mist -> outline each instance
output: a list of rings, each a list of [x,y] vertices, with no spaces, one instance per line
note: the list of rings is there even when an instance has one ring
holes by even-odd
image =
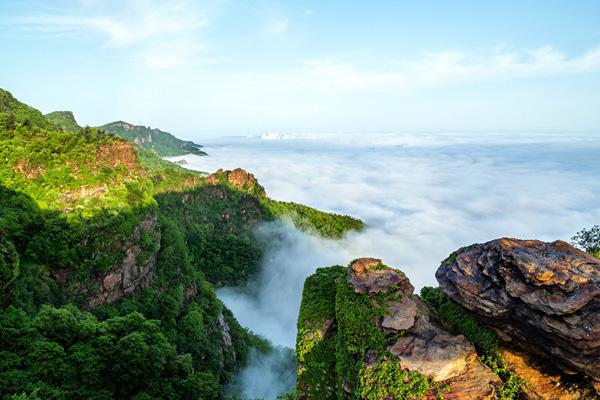
[[[272,198],[306,204],[322,210],[348,214],[362,219],[367,225],[363,231],[350,233],[340,241],[327,240],[297,230],[291,224],[283,222],[265,224],[257,228],[256,234],[270,245],[263,259],[261,272],[243,287],[219,289],[218,295],[242,324],[280,346],[294,347],[296,323],[304,280],[318,267],[338,264],[345,265],[355,257],[376,257],[406,273],[417,290],[426,285],[436,285],[434,273],[440,262],[453,251],[463,246],[504,236],[545,240],[569,240],[578,230],[600,222],[600,187],[597,183],[600,175],[600,134],[513,134],[451,135],[290,135],[272,134],[261,137],[220,138],[205,142],[208,157],[185,156],[189,168],[211,172],[221,167],[229,169],[241,167],[253,173]],[[255,397],[274,398],[278,393],[271,391]]]
[[[246,399],[272,399],[285,392],[293,391],[295,387],[296,375],[293,350],[289,348],[283,348],[279,347],[274,349],[270,354],[264,354],[254,349],[250,349],[249,360],[247,365],[232,381],[229,386],[229,392],[237,398]]]

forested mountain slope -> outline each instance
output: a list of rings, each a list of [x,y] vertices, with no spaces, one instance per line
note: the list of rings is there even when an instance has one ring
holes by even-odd
[[[10,93],[0,90],[0,229],[0,398],[89,399],[161,398],[174,399],[218,399],[224,396],[224,387],[236,370],[245,364],[250,346],[269,352],[269,345],[242,327],[214,294],[214,285],[240,284],[257,269],[265,246],[251,234],[256,223],[289,217],[297,226],[334,238],[351,229],[360,229],[363,223],[350,217],[331,215],[303,206],[270,200],[253,176],[242,170],[220,171],[206,178],[161,159],[154,152],[95,128],[65,128],[54,118],[47,119],[38,111],[16,100]]]

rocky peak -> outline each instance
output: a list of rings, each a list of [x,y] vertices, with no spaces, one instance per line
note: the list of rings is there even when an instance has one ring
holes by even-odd
[[[241,168],[237,168],[233,170],[226,170],[220,169],[205,178],[206,182],[212,185],[216,185],[220,183],[227,183],[243,191],[261,196],[266,196],[266,193],[264,189],[258,182],[254,175]]]
[[[600,261],[562,241],[547,243],[539,241],[502,238],[481,244],[476,244],[459,250],[441,264],[436,273],[436,277],[443,291],[453,300],[471,312],[483,323],[497,330],[500,336],[543,358],[547,358],[567,373],[582,373],[592,378],[595,386],[600,387]]]

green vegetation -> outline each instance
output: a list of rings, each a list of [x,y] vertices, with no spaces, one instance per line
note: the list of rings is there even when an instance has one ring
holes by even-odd
[[[98,127],[102,130],[137,144],[144,148],[151,149],[155,151],[159,156],[164,157],[183,155],[187,154],[206,155],[204,151],[200,150],[201,146],[189,141],[182,141],[169,133],[155,128],[134,125],[121,121],[117,121]]]
[[[336,361],[334,356],[336,349],[336,337],[332,333],[335,329],[335,325],[331,326],[335,321],[336,287],[336,279],[341,278],[347,273],[347,269],[341,265],[328,268],[320,268],[312,275],[306,279],[302,295],[302,301],[298,321],[298,331],[296,349],[298,369],[297,376],[297,391],[306,397],[317,400],[335,398],[337,384]],[[328,328],[332,328],[329,333]]]
[[[65,131],[74,132],[79,132],[82,128],[78,125],[72,112],[70,111],[56,111],[45,115],[46,119],[51,122],[55,126]]]
[[[430,388],[430,383],[425,376],[417,372],[410,372],[402,369],[398,362],[388,361],[380,361],[372,366],[364,366],[360,372],[360,384],[356,394],[359,399],[376,400],[391,398],[398,400],[408,400],[422,397],[427,393]]]
[[[346,398],[379,399],[383,398],[410,399],[422,398],[431,388],[438,392],[436,385],[421,373],[402,370],[398,362],[392,361],[395,357],[386,349],[401,333],[387,333],[379,328],[378,321],[386,314],[385,303],[398,299],[396,294],[398,287],[392,286],[384,292],[374,295],[357,294],[346,278],[348,271],[346,267],[334,266],[327,268],[320,268],[305,281],[301,307],[298,321],[297,356],[298,367],[297,384],[298,395],[307,396],[314,399],[341,399]],[[368,360],[377,360],[376,364],[370,365]],[[382,265],[377,267],[383,269],[390,267]],[[345,389],[351,389],[350,397]]]
[[[257,269],[265,247],[252,233],[256,224],[293,214],[296,207],[280,207],[276,216],[265,204],[271,202],[257,184],[251,191],[224,183],[211,183],[198,174],[161,159],[153,150],[137,146],[97,129],[64,126],[64,113],[52,113],[47,120],[40,112],[19,102],[7,92],[0,91],[0,190],[0,398],[47,399],[110,398],[223,399],[223,387],[246,361],[251,347],[267,353],[271,346],[242,327],[215,295],[214,285],[242,284]],[[330,230],[322,224],[329,216],[314,211],[295,219],[299,226],[342,236],[347,216],[330,219],[336,227]],[[132,287],[122,288],[118,280],[116,293],[110,283],[127,275],[131,275]],[[146,278],[136,282],[141,270],[148,267]]]
[[[35,316],[31,317],[21,310],[10,306],[0,316],[0,361],[0,392],[4,397],[11,393],[32,394],[44,399],[142,399],[149,398],[186,399],[190,398],[217,399],[222,397],[217,376],[209,369],[195,369],[194,360],[190,353],[178,352],[177,346],[167,338],[158,321],[146,319],[141,313],[133,312],[123,317],[115,317],[100,321],[90,313],[84,313],[71,306],[59,308],[44,305]],[[185,317],[192,315],[191,310]]]
[[[595,257],[600,258],[600,225],[595,225],[590,228],[584,229],[579,232],[574,236],[572,238],[573,244],[584,249],[588,253]]]
[[[503,381],[504,385],[497,395],[500,400],[510,400],[517,399],[522,387],[525,383],[521,378],[513,374],[509,369],[504,359],[498,350],[500,340],[496,334],[491,330],[482,326],[462,308],[448,297],[440,288],[424,287],[421,291],[421,298],[427,304],[447,330],[455,334],[462,334],[474,345],[479,355],[480,360],[494,371]]]
[[[11,93],[0,88],[0,131],[7,130],[12,130],[19,126],[25,127],[25,128],[34,126],[42,128],[47,128],[51,126],[51,123],[37,110],[25,104],[20,102],[13,97]]]
[[[338,239],[350,230],[361,230],[365,227],[361,220],[348,216],[323,212],[307,206],[291,202],[276,201],[264,198],[263,203],[266,208],[274,217],[290,219],[299,229],[307,231],[313,231],[324,237]]]

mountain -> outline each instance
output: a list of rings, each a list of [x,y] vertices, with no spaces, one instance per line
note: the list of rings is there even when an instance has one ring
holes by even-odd
[[[67,131],[76,132],[80,130],[81,128],[76,121],[74,115],[71,111],[56,111],[45,115],[46,119],[61,129]]]
[[[297,350],[297,399],[492,399],[567,400],[599,398],[598,291],[600,280],[600,260],[561,241],[549,243],[504,238],[459,249],[443,261],[436,274],[440,288],[422,288],[420,296],[413,293],[413,287],[401,271],[384,265],[380,259],[364,258],[353,260],[348,267],[338,266],[320,268],[305,281],[298,323]]]
[[[130,124],[122,121],[117,121],[98,127],[100,129],[125,139],[133,142],[142,147],[151,149],[155,151],[162,157],[175,156],[189,154],[202,155],[206,155],[205,151],[200,150],[202,146],[189,141],[182,141],[171,134],[167,132],[154,128]]]
[[[338,237],[348,230],[363,227],[355,218],[328,214],[299,205],[271,200],[253,175],[243,170],[221,171],[205,177],[162,159],[153,151],[95,128],[63,129],[57,121],[69,116],[61,113],[45,118],[39,111],[18,101],[7,91],[0,92],[0,212],[0,398],[35,399],[135,399],[158,398],[181,399],[224,399],[226,385],[247,360],[251,349],[268,354],[272,346],[243,327],[215,295],[215,286],[243,284],[257,272],[266,246],[252,234],[257,224],[282,218],[293,221],[297,226],[330,237]]]

